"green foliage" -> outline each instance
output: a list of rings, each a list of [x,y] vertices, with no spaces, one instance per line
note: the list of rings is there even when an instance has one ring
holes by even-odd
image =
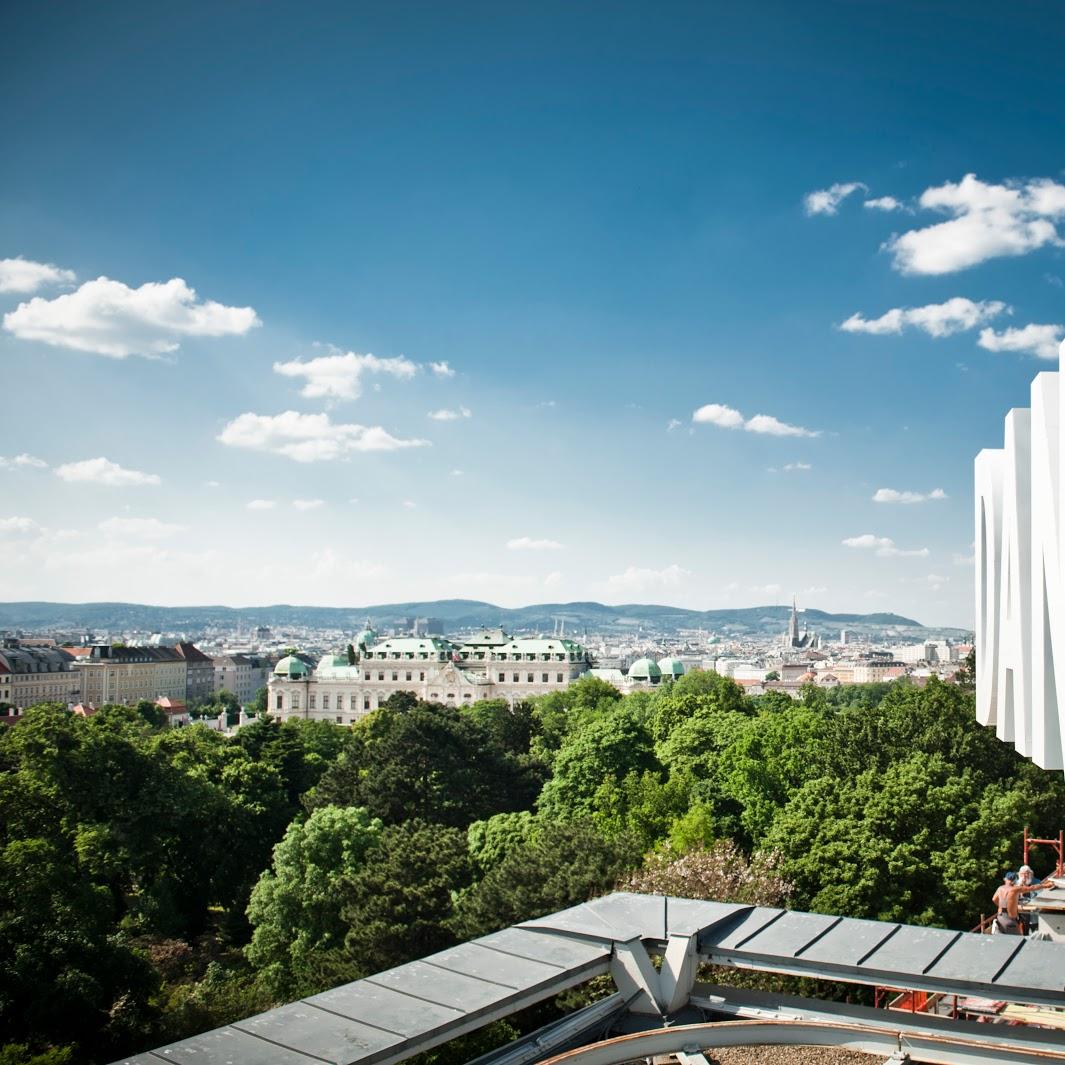
[[[457,903],[454,927],[460,939],[468,939],[584,901],[610,890],[620,877],[639,863],[639,842],[629,837],[605,838],[590,822],[562,823],[545,821],[527,842],[515,848]]]
[[[294,822],[274,850],[272,869],[265,871],[252,893],[247,912],[254,931],[246,953],[267,986],[282,994],[296,986],[304,962],[312,955],[341,947],[346,929],[341,919],[342,900],[339,888],[344,879],[360,872],[369,850],[380,836],[382,825],[363,808],[325,806],[314,811],[306,822]]]
[[[452,916],[454,894],[467,887],[473,878],[465,832],[457,829],[415,820],[385,829],[360,870],[346,878],[340,892],[343,899],[343,918],[348,928],[344,946],[358,972],[365,975],[431,954],[456,942],[448,923]]]
[[[543,778],[537,763],[503,749],[489,730],[472,717],[453,708],[422,703],[403,693],[355,726],[344,754],[325,774],[306,802],[310,810],[324,804],[361,805],[392,825],[412,818],[463,828],[494,813],[525,808],[532,804]]]
[[[50,1049],[40,1053],[35,1053],[25,1044],[18,1044],[12,1043],[0,1048],[0,1065],[66,1065],[73,1061],[73,1049],[69,1047],[59,1047]]]
[[[604,782],[620,783],[628,774],[660,770],[647,729],[627,708],[623,702],[606,712],[589,719],[566,736],[554,759],[552,776],[544,786],[538,801],[539,810],[547,818],[574,820],[590,816],[597,812],[596,796]]]
[[[469,856],[480,876],[497,867],[512,851],[526,843],[534,833],[537,823],[532,813],[527,811],[496,814],[486,820],[476,821],[470,825],[467,834]]]

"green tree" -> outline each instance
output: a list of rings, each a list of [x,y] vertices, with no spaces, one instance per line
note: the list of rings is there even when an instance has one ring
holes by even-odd
[[[467,850],[466,833],[458,829],[415,820],[386,828],[361,869],[346,878],[340,889],[343,900],[342,917],[348,928],[344,948],[361,974],[368,974],[435,953],[456,941],[448,924],[453,914],[453,897],[472,882],[472,869]]]
[[[470,939],[523,921],[568,907],[609,891],[619,878],[639,864],[640,842],[624,835],[607,840],[590,822],[571,823],[542,822],[542,827],[528,842],[514,849],[476,885],[458,900],[453,924],[459,939]]]
[[[526,843],[536,830],[537,823],[533,814],[528,811],[495,814],[485,820],[476,821],[469,826],[467,834],[469,854],[476,870],[482,876],[500,864],[515,849]]]
[[[274,850],[273,867],[263,873],[251,896],[247,914],[255,932],[245,952],[250,962],[259,970],[265,985],[282,994],[294,986],[307,960],[314,954],[342,947],[346,928],[341,918],[342,899],[339,888],[343,880],[359,871],[382,829],[381,822],[361,808],[327,806],[315,810],[305,822],[294,822]]]
[[[539,808],[546,817],[556,819],[579,819],[596,813],[596,794],[606,780],[619,782],[631,772],[641,773],[647,770],[660,772],[661,768],[654,754],[648,730],[621,703],[609,713],[592,718],[566,737],[555,757],[551,779],[545,784],[538,801]]]

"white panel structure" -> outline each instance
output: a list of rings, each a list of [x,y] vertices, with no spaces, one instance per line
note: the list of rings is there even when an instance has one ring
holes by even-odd
[[[1014,743],[1018,751],[1027,756],[1031,756],[1031,696],[1027,663],[1032,660],[1031,633],[1032,620],[1031,575],[1031,411],[1015,408],[1006,416],[1002,492],[1002,527],[999,612],[1002,622],[998,643],[998,664],[995,731],[1001,740]]]
[[[1058,373],[1040,373],[1031,384],[1031,410],[1013,409],[1006,417],[1003,450],[982,450],[975,461],[977,719],[996,730],[998,736],[1045,769],[1065,769],[1062,739],[1065,734],[1065,593],[1063,586],[1065,518],[1060,480],[1065,450],[1065,425],[1060,417]]]
[[[982,725],[997,726],[997,705],[999,666],[999,597],[1001,589],[1001,520],[1005,450],[985,449],[978,454],[975,463],[976,526],[975,531],[975,562],[977,567],[975,636],[977,683],[977,717]]]

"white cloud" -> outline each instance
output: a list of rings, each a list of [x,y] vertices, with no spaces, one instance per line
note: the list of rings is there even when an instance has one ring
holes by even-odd
[[[417,508],[417,502],[410,500],[403,500],[402,505],[405,509],[412,510]]]
[[[183,531],[183,527],[177,524],[165,522],[155,518],[133,518],[113,517],[99,523],[98,528],[108,536],[121,537],[133,537],[145,539],[159,539],[168,537]]]
[[[76,279],[74,272],[54,265],[34,261],[19,257],[0,259],[0,293],[29,294],[48,284],[73,283]]]
[[[887,488],[879,488],[874,494],[871,500],[877,503],[887,503],[916,504],[931,501],[944,500],[948,498],[945,492],[939,487],[927,493],[905,490],[898,490]]]
[[[678,587],[686,578],[691,576],[690,572],[676,564],[672,564],[660,570],[629,565],[622,573],[610,576],[607,580],[607,585],[611,590],[626,593],[647,591],[647,590]]]
[[[50,300],[36,297],[4,315],[4,329],[21,338],[117,358],[138,354],[155,357],[178,349],[180,337],[242,335],[261,323],[252,307],[229,307],[213,301],[199,301],[196,292],[178,277],[163,283],[150,282],[134,289],[120,282],[103,277],[83,283],[78,289]]]
[[[393,436],[380,426],[368,427],[356,424],[334,424],[327,413],[305,414],[290,410],[277,415],[242,414],[227,424],[217,438],[223,444],[282,455],[303,463],[334,460],[352,452],[387,451],[416,447],[429,446],[429,441],[418,439],[403,439]]]
[[[940,304],[932,304],[911,308],[892,308],[876,319],[867,319],[858,313],[853,314],[838,326],[842,331],[877,335],[900,334],[906,326],[917,328],[936,338],[941,338],[974,328],[1011,309],[1001,301],[974,301],[961,297],[955,297]]]
[[[40,528],[36,521],[27,517],[13,516],[0,519],[0,537],[15,536],[25,536],[37,533]]]
[[[902,203],[890,195],[877,198],[864,200],[864,207],[866,208],[888,212],[904,209]]]
[[[930,552],[927,548],[911,549],[899,549],[891,538],[879,537],[872,534],[864,534],[859,536],[844,539],[841,544],[849,548],[865,550],[874,550],[877,557],[928,557]]]
[[[308,511],[318,509],[325,505],[325,501],[321,499],[313,499],[309,500],[299,499],[292,500],[292,507],[300,511]]]
[[[204,486],[210,488],[218,488],[222,485],[216,480],[209,480],[204,482]]]
[[[41,459],[26,453],[21,453],[9,459],[0,456],[0,469],[32,468],[43,469],[48,468],[48,463]]]
[[[449,378],[454,377],[456,372],[447,361],[435,361],[429,363],[429,367],[432,373],[440,377]]]
[[[558,571],[552,571],[546,575],[543,582],[546,587],[554,587],[559,585],[563,579],[563,574]]]
[[[835,183],[828,188],[809,193],[804,199],[804,207],[806,214],[810,216],[823,214],[828,215],[835,215],[841,202],[847,197],[860,190],[868,191],[867,186],[860,182],[849,182],[847,183]]]
[[[950,578],[946,576],[942,576],[934,574],[929,574],[923,577],[908,579],[906,583],[916,584],[929,587],[933,591],[939,591],[945,583],[949,582]]]
[[[464,475],[464,471],[458,468],[450,470],[450,476],[455,477],[460,477]]]
[[[564,545],[557,541],[549,539],[537,539],[525,536],[516,538],[507,541],[506,546],[508,550],[531,550],[535,551],[550,550],[558,550],[562,549]]]
[[[72,483],[91,483],[114,487],[157,485],[162,482],[158,475],[125,468],[103,457],[62,464],[54,470],[55,474],[63,480]]]
[[[787,472],[796,471],[808,471],[812,469],[812,465],[807,463],[799,462],[785,464],[782,469]]]
[[[754,595],[760,595],[775,599],[780,596],[783,590],[782,586],[776,582],[763,585],[751,587],[750,592]]]
[[[1055,223],[1065,215],[1065,186],[1048,179],[992,184],[983,183],[973,174],[966,174],[959,183],[947,183],[925,189],[919,200],[920,207],[952,215],[948,220],[893,236],[884,247],[893,254],[895,268],[905,274],[939,275],[965,269],[996,257],[1021,255],[1049,244],[1061,245]]]
[[[470,418],[473,412],[468,408],[463,406],[457,410],[447,409],[441,409],[429,412],[427,416],[432,420],[441,421],[451,421]]]
[[[782,422],[773,416],[758,413],[747,420],[739,411],[721,404],[711,403],[698,408],[693,414],[692,419],[694,423],[711,424],[728,429],[743,429],[749,432],[779,436],[816,437],[820,432]]]
[[[300,359],[273,363],[274,372],[287,377],[306,379],[300,393],[303,397],[354,400],[362,394],[362,377],[366,374],[387,374],[400,379],[409,379],[417,373],[417,365],[404,357],[379,358],[371,354],[343,353],[334,350],[331,354],[304,361]]]
[[[975,556],[974,552],[971,552],[967,555],[959,553],[954,553],[952,556],[952,563],[957,566],[973,566],[975,563]]]
[[[1059,346],[1065,333],[1065,326],[1058,324],[1036,324],[1032,323],[1020,328],[1010,327],[998,333],[991,328],[986,328],[981,331],[977,342],[980,347],[992,352],[1015,352],[1031,354],[1039,358],[1050,360],[1057,358],[1059,354]]]
[[[276,507],[276,501],[265,499],[256,499],[249,501],[246,505],[247,510],[260,511],[271,510]]]
[[[744,426],[745,418],[739,411],[721,404],[711,403],[698,408],[693,414],[692,418],[693,422],[704,424],[711,424],[724,428],[740,428]]]
[[[681,427],[683,423],[679,419],[673,418],[668,421],[667,427],[667,432],[671,432],[676,429]]]
[[[337,551],[332,548],[326,548],[313,554],[309,560],[307,573],[310,579],[333,582],[362,580],[383,574],[386,568],[380,564],[366,562],[351,558],[349,552]]]

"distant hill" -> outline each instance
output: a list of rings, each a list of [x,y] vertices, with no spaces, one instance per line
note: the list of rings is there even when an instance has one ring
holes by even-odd
[[[163,607],[139,604],[102,602],[75,604],[40,602],[0,603],[0,628],[47,629],[143,630],[194,633],[211,626],[234,627],[238,621],[245,626],[333,628],[355,632],[369,618],[379,627],[395,626],[412,617],[438,618],[448,630],[500,625],[514,631],[552,630],[557,619],[564,619],[568,630],[577,633],[586,628],[598,632],[649,630],[672,632],[682,629],[702,629],[737,635],[783,632],[790,614],[790,607],[783,605],[700,611],[650,604],[605,605],[597,602],[549,603],[508,609],[477,600],[453,599],[336,608],[282,604],[242,608],[218,606]],[[905,635],[917,638],[924,629],[920,622],[892,613],[852,614],[806,609],[801,616],[810,628],[827,634],[844,627],[856,634],[908,630]],[[934,629],[930,631],[959,633],[963,630]]]

